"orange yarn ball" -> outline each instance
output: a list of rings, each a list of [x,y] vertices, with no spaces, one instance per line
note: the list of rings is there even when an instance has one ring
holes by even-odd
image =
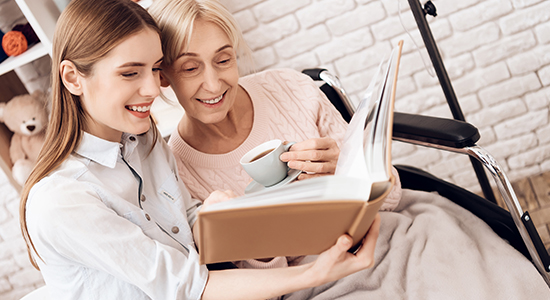
[[[2,42],[2,47],[5,53],[9,56],[15,56],[21,54],[26,51],[28,46],[27,41],[25,37],[22,32],[18,31],[11,31],[6,33],[3,37]]]

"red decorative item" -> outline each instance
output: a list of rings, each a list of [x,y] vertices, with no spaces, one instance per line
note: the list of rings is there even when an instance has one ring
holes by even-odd
[[[5,53],[9,56],[15,56],[21,54],[27,50],[28,45],[27,40],[22,32],[18,31],[11,31],[6,33],[3,37],[2,42],[2,47]]]

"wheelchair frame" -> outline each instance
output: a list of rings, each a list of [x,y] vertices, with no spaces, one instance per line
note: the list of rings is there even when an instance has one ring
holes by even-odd
[[[445,197],[463,207],[482,219],[502,238],[506,240],[515,248],[531,260],[550,288],[550,257],[533,223],[528,211],[524,211],[520,204],[508,178],[499,164],[491,154],[476,144],[480,137],[479,132],[476,127],[463,121],[458,120],[394,112],[393,139],[412,144],[468,155],[478,161],[491,173],[501,195],[509,211],[503,209],[491,201],[469,192],[462,188],[437,178],[431,174],[415,168],[403,166],[395,166],[400,174],[403,187],[427,191],[436,191]],[[354,106],[337,77],[326,70],[327,69],[306,69],[302,72],[317,81],[325,81],[321,89],[340,112],[345,120],[349,122],[355,110]],[[422,184],[422,180],[428,180],[431,184]],[[419,182],[421,187],[414,186]]]

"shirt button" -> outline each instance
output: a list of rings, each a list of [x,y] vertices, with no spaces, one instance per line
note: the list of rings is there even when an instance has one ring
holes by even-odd
[[[151,220],[150,216],[147,214],[145,214],[145,218],[149,221]]]
[[[142,202],[146,201],[146,196],[142,194],[140,198],[140,199]]]
[[[177,234],[179,232],[179,228],[177,226],[173,226],[175,227],[172,227],[171,231],[175,234]]]
[[[137,139],[133,136],[130,136],[129,138],[130,142],[131,140],[132,142],[136,140]]]

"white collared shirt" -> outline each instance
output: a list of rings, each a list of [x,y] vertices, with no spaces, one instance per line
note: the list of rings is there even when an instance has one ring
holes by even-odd
[[[206,266],[200,265],[191,230],[200,207],[200,201],[193,199],[177,176],[176,164],[169,149],[161,138],[150,153],[152,136],[150,132],[142,136],[124,134],[120,143],[110,142],[85,133],[77,150],[57,169],[33,187],[28,199],[26,214],[29,234],[41,258],[35,257],[53,299],[161,299],[199,299],[205,286],[208,274]]]

